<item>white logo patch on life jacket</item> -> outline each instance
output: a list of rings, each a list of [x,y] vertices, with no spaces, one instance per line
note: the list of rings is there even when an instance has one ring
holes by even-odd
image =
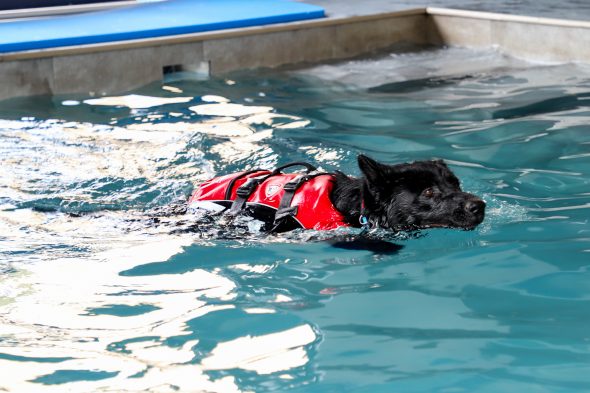
[[[266,188],[265,193],[266,197],[268,198],[275,194],[281,189],[281,185],[279,184],[273,184],[275,185],[270,185]]]

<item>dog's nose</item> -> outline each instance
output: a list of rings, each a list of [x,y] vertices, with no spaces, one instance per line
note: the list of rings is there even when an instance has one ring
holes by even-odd
[[[473,199],[475,200],[468,200],[465,204],[465,210],[474,215],[476,215],[484,211],[486,205],[484,201],[477,199]]]

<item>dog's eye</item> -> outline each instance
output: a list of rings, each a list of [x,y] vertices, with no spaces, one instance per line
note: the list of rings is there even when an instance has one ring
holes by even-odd
[[[428,198],[432,198],[434,195],[434,190],[432,188],[428,188],[423,191],[423,195]]]

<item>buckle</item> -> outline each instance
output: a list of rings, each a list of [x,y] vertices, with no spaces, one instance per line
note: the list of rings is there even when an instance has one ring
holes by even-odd
[[[297,188],[299,184],[299,182],[289,182],[284,184],[283,189],[286,191],[295,191]]]
[[[300,177],[295,179],[285,184],[284,183],[283,189],[286,191],[296,191],[300,184],[309,180],[309,176],[302,176]]]
[[[250,178],[242,185],[236,190],[236,194],[242,198],[246,198],[250,196],[255,189],[260,183],[260,179],[252,178]]]

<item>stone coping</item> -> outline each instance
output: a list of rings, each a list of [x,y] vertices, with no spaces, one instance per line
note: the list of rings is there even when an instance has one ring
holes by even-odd
[[[571,27],[590,28],[590,22],[578,20],[537,17],[516,15],[486,12],[465,10],[431,7],[427,7],[423,10],[429,15],[450,16],[464,18],[494,21],[513,22],[517,23],[538,24],[552,26]]]

